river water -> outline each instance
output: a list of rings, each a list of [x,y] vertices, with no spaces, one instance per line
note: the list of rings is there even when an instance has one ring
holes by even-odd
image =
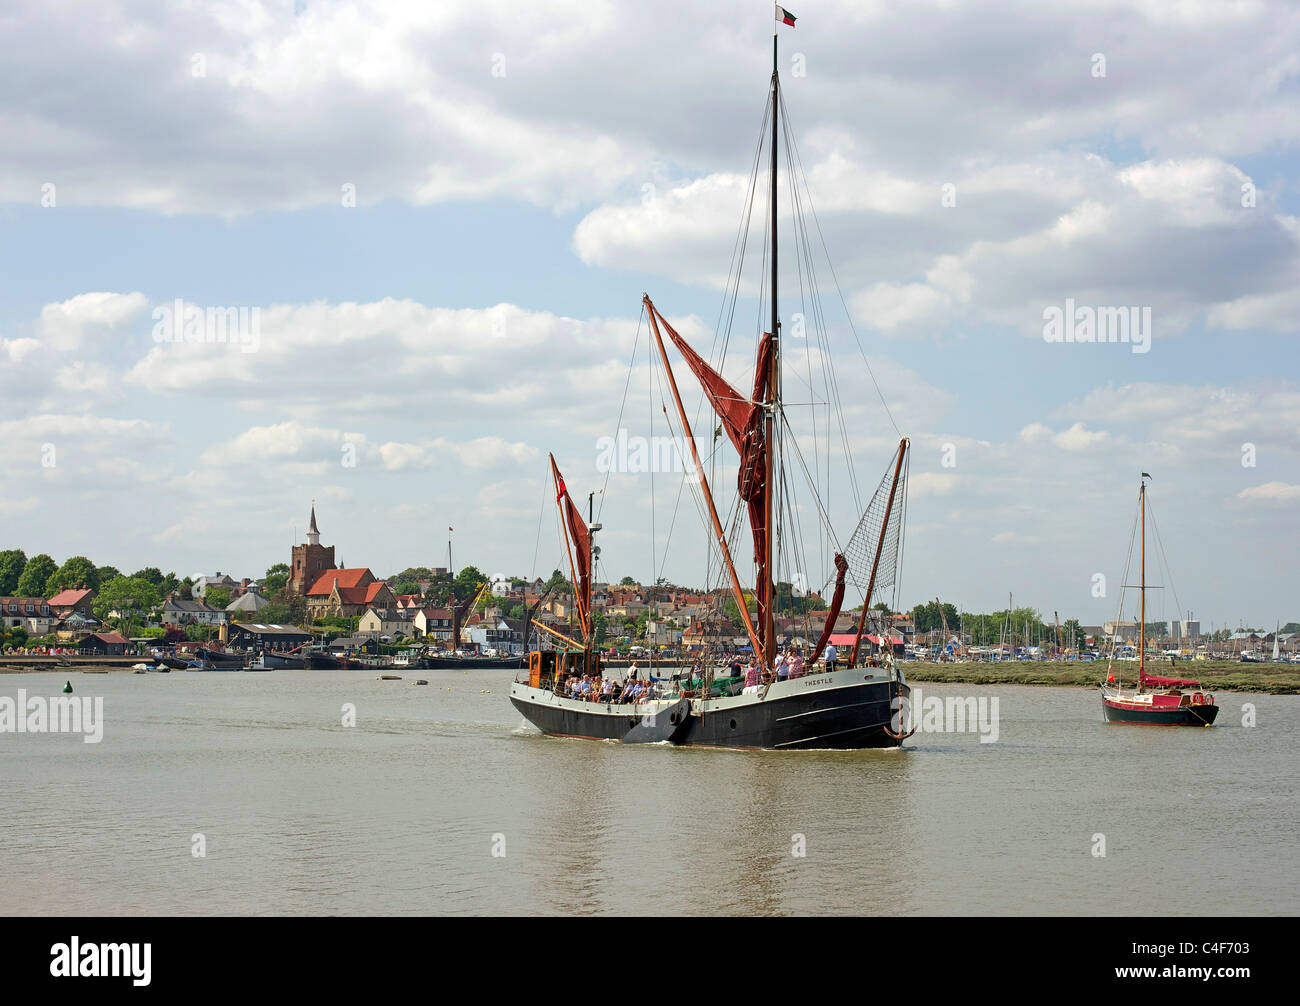
[[[372,672],[279,671],[270,673],[0,675],[0,695],[52,696],[70,679],[78,696],[103,698],[104,739],[89,745],[79,735],[1,733],[0,912],[7,914],[431,914],[453,913],[768,914],[1292,914],[1300,909],[1300,697],[1222,694],[1219,726],[1209,729],[1106,725],[1096,691],[1049,687],[924,685],[924,695],[998,698],[997,743],[981,743],[979,733],[917,733],[902,751],[761,753],[614,744],[540,737],[508,704],[509,676],[497,671],[421,671],[383,682]],[[1245,705],[1253,705],[1256,726],[1243,726]],[[348,704],[356,708],[355,726],[341,722]]]

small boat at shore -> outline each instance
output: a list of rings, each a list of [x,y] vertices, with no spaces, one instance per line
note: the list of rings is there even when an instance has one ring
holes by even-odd
[[[1145,671],[1145,630],[1146,560],[1145,537],[1146,515],[1146,482],[1151,476],[1143,471],[1139,496],[1140,548],[1140,599],[1138,669],[1136,687],[1125,688],[1115,674],[1113,651],[1106,682],[1102,684],[1102,704],[1105,720],[1110,723],[1153,725],[1207,726],[1214,724],[1218,711],[1214,696],[1206,692],[1199,681],[1151,675]],[[1123,596],[1121,592],[1121,613],[1123,608]]]
[[[229,653],[201,647],[194,651],[194,657],[187,665],[186,670],[205,671],[224,671],[237,672],[243,669],[247,657],[242,654]]]

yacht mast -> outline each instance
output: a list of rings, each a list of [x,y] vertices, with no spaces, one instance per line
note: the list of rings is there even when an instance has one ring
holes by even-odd
[[[1139,656],[1139,671],[1138,680],[1140,689],[1143,683],[1144,673],[1145,641],[1145,472],[1140,491],[1141,531],[1140,599]]]
[[[780,101],[778,63],[778,35],[774,30],[773,41],[772,104],[772,129],[770,159],[771,268],[771,344],[765,426],[766,457],[765,464],[765,532],[764,536],[765,574],[760,588],[764,598],[764,624],[761,628],[764,666],[769,669],[774,666],[776,654],[775,613],[775,572],[773,568],[774,510],[774,443],[775,415],[779,400],[778,378],[779,374],[778,245],[778,122]]]

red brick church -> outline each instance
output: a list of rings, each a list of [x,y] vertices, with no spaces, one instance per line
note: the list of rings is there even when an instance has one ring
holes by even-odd
[[[292,595],[302,595],[305,599],[309,616],[314,619],[329,615],[360,616],[370,607],[381,608],[395,607],[395,599],[385,582],[377,580],[368,568],[335,568],[335,550],[333,546],[322,546],[313,503],[305,544],[293,546],[287,590]]]

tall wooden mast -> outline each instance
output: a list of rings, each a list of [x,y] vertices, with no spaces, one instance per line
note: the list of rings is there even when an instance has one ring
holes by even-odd
[[[764,595],[763,653],[764,667],[773,668],[776,659],[774,547],[774,497],[775,493],[774,464],[775,447],[774,436],[776,413],[779,401],[779,352],[778,255],[778,124],[780,102],[778,60],[778,35],[774,30],[773,41],[772,106],[772,128],[770,158],[771,272],[771,344],[765,426],[765,532],[764,536],[765,574],[760,589]]]
[[[1145,472],[1140,491],[1141,539],[1140,590],[1140,619],[1139,636],[1140,640],[1139,655],[1139,686],[1141,688],[1144,674],[1145,638]]]

